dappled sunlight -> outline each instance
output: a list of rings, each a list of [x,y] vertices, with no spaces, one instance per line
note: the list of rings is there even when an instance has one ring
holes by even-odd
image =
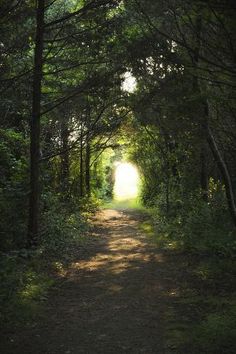
[[[73,263],[71,268],[77,270],[84,270],[91,271],[99,269],[99,268],[104,266],[107,262],[107,256],[102,255],[99,254],[97,255],[89,260],[90,261],[85,260]]]
[[[142,242],[129,238],[131,239],[121,239],[113,240],[109,242],[109,248],[114,251],[128,250],[131,251],[136,248],[139,247],[143,246]]]
[[[115,175],[114,195],[114,199],[118,201],[133,199],[137,198],[138,194],[139,176],[137,169],[137,168],[130,163],[119,163],[116,168]]]
[[[62,262],[56,261],[55,260],[52,264],[52,268],[56,273],[58,277],[62,277],[63,278],[67,275],[67,271],[68,271],[66,267],[64,266]]]
[[[78,255],[70,264],[67,272],[65,274],[65,267],[61,262],[55,261],[52,268],[64,278],[61,289],[56,296],[56,300],[52,307],[53,313],[50,317],[50,327],[55,329],[56,339],[62,338],[62,346],[66,340],[62,336],[65,320],[69,327],[68,334],[77,340],[79,334],[84,333],[84,339],[90,341],[92,337],[101,344],[102,339],[105,343],[109,335],[113,344],[113,338],[117,338],[117,328],[120,328],[119,342],[123,342],[127,336],[127,331],[138,333],[138,337],[142,338],[143,332],[147,327],[147,338],[156,338],[157,328],[166,316],[165,302],[179,300],[179,290],[175,278],[175,263],[167,273],[166,270],[165,254],[159,252],[153,244],[148,241],[147,235],[140,227],[140,221],[146,219],[133,211],[119,211],[107,209],[99,212],[94,220],[89,241],[89,248],[80,248]],[[32,287],[25,289],[25,296],[34,297],[39,291],[32,282]],[[111,345],[108,351],[117,352],[117,345],[114,351]],[[127,352],[130,352],[131,346],[127,346]],[[118,352],[123,352],[121,347]],[[147,353],[151,351],[144,349]],[[136,344],[137,337],[134,338]],[[61,325],[57,326],[58,321]],[[79,337],[79,346],[81,342]]]
[[[134,93],[137,87],[137,81],[135,77],[133,76],[131,72],[126,72],[123,76],[122,90],[125,91],[129,93]]]
[[[137,229],[137,220],[128,217],[122,212],[111,210],[103,210],[98,213],[97,224],[95,220],[94,222],[95,227],[93,231],[93,236],[97,238],[104,237],[103,233],[96,233],[96,227],[98,227],[100,231],[105,222],[106,225],[112,227],[112,234],[106,234],[106,242],[104,245],[102,252],[98,252],[88,259],[78,261],[73,263],[71,268],[76,272],[88,272],[88,276],[92,272],[104,272],[104,274],[108,274],[118,276],[132,271],[137,272],[146,264],[153,262],[158,263],[163,262],[162,255],[153,253],[151,248],[142,232]],[[93,286],[101,286],[98,282]]]
[[[39,296],[41,292],[41,288],[40,285],[36,284],[29,284],[21,291],[20,295],[23,300],[35,298]]]
[[[20,301],[29,303],[33,300],[45,300],[46,296],[47,290],[53,283],[53,280],[52,280],[45,275],[40,275],[33,271],[29,271],[25,273],[25,277],[27,277],[28,281],[25,286],[21,289],[19,290],[18,295]]]
[[[140,266],[135,266],[127,262],[125,263],[121,263],[114,266],[110,268],[111,273],[115,275],[119,275],[126,272],[130,270],[135,271],[136,271],[140,269]]]
[[[112,284],[108,289],[109,291],[114,292],[119,292],[123,290],[123,287],[115,284]]]
[[[169,292],[169,296],[174,297],[178,297],[180,294],[180,289],[176,289],[178,288],[174,289],[171,289]]]

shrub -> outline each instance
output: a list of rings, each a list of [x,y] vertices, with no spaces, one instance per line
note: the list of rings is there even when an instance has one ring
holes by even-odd
[[[193,252],[204,253],[210,253],[233,256],[236,250],[236,233],[234,229],[224,200],[222,197],[222,193],[217,193],[208,204],[199,198],[193,198],[185,202],[175,201],[173,211],[168,215],[158,202],[156,207],[153,210],[153,218],[159,237],[166,245],[175,242],[178,246]]]
[[[67,248],[71,247],[74,243],[75,244],[83,243],[86,237],[86,231],[88,230],[88,226],[86,218],[84,214],[83,214],[79,205],[74,209],[60,202],[56,196],[48,195],[47,200],[48,208],[45,208],[42,214],[41,227],[41,233],[40,246],[42,251],[47,253],[54,254],[59,254],[65,252]]]
[[[27,202],[27,172],[28,168],[26,156],[27,142],[20,133],[16,132],[12,129],[4,130],[0,130],[0,199],[0,227],[1,233],[0,250],[7,251],[11,249],[16,249],[20,247],[24,247],[26,230]]]
[[[191,339],[191,345],[195,350],[195,352],[207,353],[218,354],[226,353],[231,354],[235,353],[236,347],[235,343],[236,333],[236,305],[229,310],[219,313],[213,313],[208,315],[205,320],[193,329],[193,333],[194,334],[190,335]]]

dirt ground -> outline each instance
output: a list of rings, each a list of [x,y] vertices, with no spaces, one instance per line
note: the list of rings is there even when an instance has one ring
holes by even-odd
[[[172,353],[174,349],[168,343],[167,323],[171,307],[178,295],[179,284],[184,272],[176,267],[179,258],[173,257],[158,249],[141,230],[138,226],[145,216],[136,211],[128,210],[104,210],[99,213],[94,221],[92,240],[84,253],[78,252],[77,260],[72,263],[60,287],[52,293],[47,304],[46,316],[31,328],[23,328],[6,336],[2,345],[2,354],[74,354],[80,353],[89,354],[100,354],[127,353],[131,354]]]

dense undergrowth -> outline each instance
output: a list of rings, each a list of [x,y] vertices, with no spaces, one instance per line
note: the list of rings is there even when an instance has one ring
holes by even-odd
[[[0,296],[0,325],[7,329],[8,327],[17,326],[23,323],[27,323],[32,324],[33,320],[43,313],[43,304],[47,299],[48,293],[53,287],[56,280],[62,278],[67,266],[73,259],[78,251],[86,245],[89,226],[88,220],[90,216],[98,207],[98,201],[91,198],[85,201],[81,200],[77,205],[65,206],[61,203],[58,204],[58,200],[54,203],[50,202],[50,208],[43,213],[42,220],[40,243],[36,250],[31,250],[24,248],[2,252],[0,256],[0,281],[1,285]]]
[[[236,306],[234,281],[236,272],[236,233],[234,229],[221,194],[217,193],[208,204],[200,199],[194,202],[190,201],[184,203],[174,202],[168,214],[165,207],[160,198],[158,202],[152,204],[150,211],[151,219],[144,222],[141,227],[152,239],[160,247],[169,253],[180,255],[179,264],[175,267],[182,268],[189,276],[190,280],[183,280],[179,293],[167,317],[167,335],[170,347],[180,353],[210,353],[214,354],[229,353],[235,353],[236,349],[235,342],[236,330]],[[180,312],[183,308],[187,309],[185,313]]]
[[[222,205],[216,206],[199,200],[193,205],[188,205],[178,209],[176,215],[169,216],[164,213],[158,208],[154,208],[152,212],[153,219],[155,226],[159,233],[161,242],[164,247],[181,248],[192,253],[214,255],[214,254],[233,257],[236,252],[236,229],[235,231],[227,211]]]
[[[235,306],[232,281],[235,273],[236,232],[235,225],[236,184],[235,55],[235,8],[232,1],[143,1],[83,1],[36,1],[0,1],[1,20],[0,61],[1,100],[0,139],[0,323],[22,320],[35,311],[38,303],[43,302],[51,285],[50,271],[63,272],[63,265],[71,249],[86,242],[87,218],[97,205],[86,196],[93,194],[99,198],[112,197],[113,181],[113,163],[122,159],[123,148],[140,170],[143,184],[142,196],[145,205],[152,210],[152,226],[148,223],[143,226],[163,249],[185,255],[197,261],[189,268],[194,278],[210,290],[210,294],[196,290],[197,296],[187,295],[185,300],[200,309],[196,327],[184,330],[185,336],[197,352],[230,353],[235,324]],[[33,244],[36,238],[37,250],[26,250],[26,244]],[[119,204],[112,207],[123,208],[136,206]]]

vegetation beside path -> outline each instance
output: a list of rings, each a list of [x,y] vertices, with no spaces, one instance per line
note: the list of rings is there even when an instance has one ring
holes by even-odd
[[[18,250],[0,253],[0,281],[1,285],[0,296],[0,326],[2,330],[8,330],[11,328],[17,328],[27,322],[30,326],[35,319],[42,315],[51,289],[58,286],[58,282],[63,276],[68,266],[77,254],[83,251],[86,246],[88,241],[89,223],[89,218],[95,206],[91,204],[89,208],[85,207],[82,213],[76,209],[72,212],[65,208],[61,208],[57,211],[55,210],[48,212],[46,221],[47,229],[37,249],[31,249],[21,248]]]
[[[172,293],[173,297],[168,311],[166,315],[167,323],[167,340],[173,350],[177,350],[177,353],[210,353],[214,354],[231,353],[235,353],[236,347],[235,343],[236,329],[236,292],[235,285],[236,263],[235,257],[226,253],[219,254],[209,247],[202,249],[200,240],[199,248],[192,248],[184,247],[184,243],[180,241],[178,235],[174,234],[178,229],[173,230],[173,225],[157,223],[155,218],[151,217],[141,223],[140,227],[156,245],[158,249],[162,249],[165,254],[173,266],[172,276],[176,281],[176,287]]]
[[[12,1],[1,0],[0,5],[1,36],[0,41],[0,280],[0,322],[5,331],[15,327],[21,330],[21,323],[35,324],[52,299],[51,289],[58,290],[61,279],[68,279],[71,263],[84,257],[84,266],[90,266],[89,254],[101,263],[98,273],[101,282],[95,292],[103,297],[102,263],[105,267],[107,290],[105,300],[119,312],[119,307],[109,296],[113,254],[107,236],[117,238],[117,250],[126,247],[122,233],[136,238],[136,227],[141,217],[135,203],[110,205],[121,216],[101,221],[101,241],[92,239],[89,219],[93,218],[101,200],[112,200],[115,194],[118,166],[128,162],[134,165],[139,174],[140,203],[151,212],[151,222],[143,220],[143,233],[148,234],[153,243],[153,249],[140,237],[139,261],[133,251],[121,249],[122,254],[130,253],[125,262],[127,279],[116,273],[116,279],[124,283],[123,289],[111,283],[111,291],[119,289],[116,300],[126,299],[126,305],[132,315],[142,308],[142,292],[146,307],[132,323],[136,329],[138,344],[145,337],[144,353],[150,352],[157,342],[168,336],[170,344],[157,347],[184,353],[199,352],[232,353],[235,322],[235,307],[234,292],[236,241],[236,103],[235,97],[236,9],[233,0],[171,0],[165,1],[143,0],[62,0]],[[72,299],[81,299],[77,307],[72,304],[72,310],[81,310],[84,315],[84,322],[92,324],[86,311],[91,308],[95,311],[97,324],[111,323],[114,333],[110,333],[115,343],[115,324],[104,319],[103,314],[107,309],[98,302],[84,302],[76,280],[73,284]],[[114,349],[112,341],[94,327],[94,342],[85,335],[82,339],[85,351],[98,340],[108,341],[106,351]],[[73,318],[71,330],[76,343],[76,318],[71,315],[70,302],[63,307],[59,301],[58,309],[65,310],[69,320]],[[87,292],[86,285],[92,291],[92,283],[83,268],[81,290]],[[128,169],[122,173],[127,194],[133,195],[133,185],[128,183]],[[117,343],[119,351],[129,351],[134,343]],[[99,260],[99,250],[106,254],[106,259]],[[64,298],[68,295],[66,286],[62,286]],[[120,325],[130,321],[125,317],[120,319]],[[44,323],[54,326],[53,317]],[[116,259],[117,264],[123,267],[122,259]],[[55,332],[55,340],[64,336]],[[171,292],[164,292],[169,283]],[[140,296],[139,301],[133,301],[134,296]],[[132,283],[137,292],[129,288]],[[126,287],[132,297],[127,297]],[[145,327],[145,334],[139,331]],[[149,327],[149,319],[154,327]]]
[[[5,302],[4,307],[7,311],[7,315],[8,325],[3,334],[14,343],[18,343],[20,335],[28,343],[24,337],[32,331],[43,337],[39,328],[54,325],[48,317],[48,310],[60,293],[59,307],[57,321],[62,322],[63,302],[71,296],[71,302],[75,301],[77,281],[70,287],[71,269],[77,264],[78,273],[87,264],[89,270],[96,263],[92,276],[99,276],[101,284],[100,295],[106,294],[108,285],[107,276],[119,286],[133,286],[141,277],[145,283],[137,285],[119,300],[115,297],[111,310],[116,306],[126,306],[126,311],[132,311],[134,306],[136,309],[132,316],[139,314],[139,318],[141,328],[146,320],[157,326],[156,335],[163,343],[163,347],[155,352],[166,353],[235,353],[235,323],[236,305],[233,279],[236,263],[233,258],[188,252],[169,239],[163,240],[163,235],[157,228],[150,214],[144,209],[132,208],[121,208],[125,203],[121,203],[116,210],[106,209],[93,220],[93,226],[84,236],[80,235],[76,240],[64,239],[60,252],[48,254],[34,254],[28,259],[26,254],[19,254],[9,259],[9,271],[14,262],[18,263],[17,274],[10,273],[9,281],[14,285],[9,303]],[[119,276],[119,272],[112,273],[110,265],[121,252],[121,256],[116,268],[124,267],[126,276],[125,280]],[[85,276],[80,281],[81,302],[91,294]],[[132,341],[119,347],[118,353],[128,353]],[[101,256],[105,261],[103,268],[95,275]],[[141,306],[151,306],[151,312],[140,314]],[[151,353],[156,344],[151,341],[146,352]],[[33,339],[30,348],[37,353],[37,347]],[[94,311],[98,311],[95,292],[93,305]],[[111,305],[103,303],[104,317],[106,314],[106,307]],[[143,297],[143,286],[147,291],[145,300]],[[110,318],[111,328],[117,320]],[[144,343],[149,335],[144,331]],[[113,242],[111,251],[106,247]],[[122,319],[119,326],[126,326]],[[145,259],[149,259],[147,270]],[[104,335],[110,333],[107,327]],[[98,327],[97,332],[105,330]],[[117,336],[122,340],[122,333]],[[100,326],[104,325],[100,318]],[[158,314],[153,317],[152,312]],[[140,307],[135,307],[140,302]],[[83,259],[87,259],[85,265]],[[129,262],[125,266],[123,262]],[[64,327],[66,332],[67,323]],[[134,269],[139,269],[139,273]],[[153,333],[153,328],[149,330]]]

